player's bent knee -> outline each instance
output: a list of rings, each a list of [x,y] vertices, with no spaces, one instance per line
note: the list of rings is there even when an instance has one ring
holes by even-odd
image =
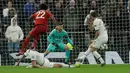
[[[91,43],[89,47],[91,48],[94,48],[94,45],[92,44]]]
[[[89,50],[92,52],[96,50],[94,45],[92,44],[88,47],[92,48]]]
[[[63,48],[66,50],[70,49],[69,48],[67,45]]]

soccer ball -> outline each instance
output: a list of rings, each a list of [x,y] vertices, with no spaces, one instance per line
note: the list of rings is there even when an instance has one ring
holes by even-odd
[[[76,62],[75,65],[75,67],[79,68],[81,65],[81,63],[80,62]]]

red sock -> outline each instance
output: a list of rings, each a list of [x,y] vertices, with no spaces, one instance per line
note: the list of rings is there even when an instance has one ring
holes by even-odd
[[[36,47],[37,42],[40,38],[40,34],[39,34],[34,37],[34,41],[31,46],[32,49]]]
[[[38,40],[34,40],[34,41],[31,46],[32,49],[36,47],[37,41]]]
[[[22,47],[21,52],[24,52],[25,47],[27,46],[29,42],[29,38],[27,36],[26,38],[22,44]]]

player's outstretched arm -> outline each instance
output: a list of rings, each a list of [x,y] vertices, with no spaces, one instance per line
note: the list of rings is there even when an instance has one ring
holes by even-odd
[[[54,16],[51,17],[51,18],[53,22],[53,23],[57,25],[57,22]]]
[[[31,23],[34,19],[32,15],[31,15],[25,23],[25,24],[30,25],[31,25]]]
[[[47,39],[49,43],[53,43],[54,39],[53,41],[53,36],[55,33],[55,29],[53,29],[48,36]]]
[[[35,14],[31,15],[28,19],[29,24],[31,22],[35,19]]]
[[[67,43],[70,43],[72,46],[73,44],[72,40],[68,37],[65,39],[69,42]]]
[[[69,37],[66,31],[64,29],[65,36],[64,37],[67,41],[69,43],[72,45],[73,45],[73,43],[71,39]]]

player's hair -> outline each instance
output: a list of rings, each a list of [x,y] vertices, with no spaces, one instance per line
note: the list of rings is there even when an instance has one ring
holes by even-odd
[[[96,11],[94,11],[90,13],[90,16],[97,17],[98,17],[98,15]]]
[[[63,29],[63,26],[61,22],[59,22],[56,26],[57,29],[57,26],[62,26]]]
[[[63,25],[60,21],[57,25]]]
[[[40,10],[43,10],[41,9],[46,10],[48,9],[48,5],[44,3],[43,3],[39,5]]]

